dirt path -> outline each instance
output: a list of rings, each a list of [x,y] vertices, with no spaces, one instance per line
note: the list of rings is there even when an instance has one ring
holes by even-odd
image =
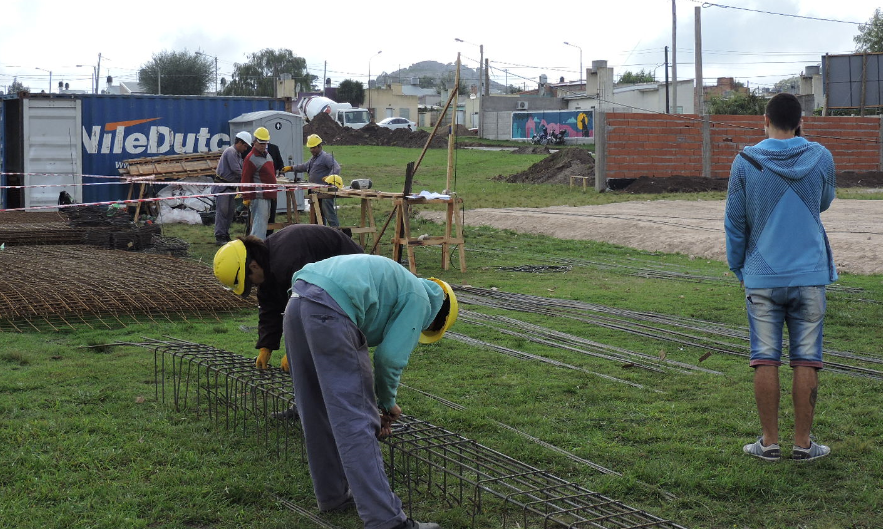
[[[679,253],[722,261],[726,261],[723,223],[724,201],[663,201],[627,202],[597,206],[468,210],[465,214],[465,225],[484,225],[526,233],[550,235],[557,238],[596,240],[649,251]],[[866,274],[883,274],[883,201],[865,200],[836,200],[822,216],[839,271]],[[426,211],[420,214],[435,221],[441,221],[441,215]]]

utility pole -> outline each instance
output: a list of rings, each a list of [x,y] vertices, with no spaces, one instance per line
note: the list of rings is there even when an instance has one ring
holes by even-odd
[[[95,88],[94,93],[96,94],[100,93],[100,86],[99,82],[100,76],[100,68],[102,55],[100,52],[98,55],[98,63],[96,71],[95,80]]]
[[[669,75],[668,66],[669,68],[668,55],[669,47],[665,45],[664,52],[665,74],[665,87],[666,105],[665,110],[666,114],[670,114],[670,94]]]
[[[677,24],[676,15],[676,0],[672,0],[672,84],[673,88],[672,95],[672,112],[678,114],[677,95],[678,91],[677,80],[676,41],[676,28]]]
[[[480,74],[478,110],[479,114],[478,133],[479,138],[483,138],[483,114],[482,116],[483,102],[486,88],[484,76],[486,72],[484,65],[483,44],[479,44],[480,53],[479,76]]]
[[[701,6],[695,6],[695,70],[696,80],[694,96],[694,110],[697,115],[705,115],[704,102],[704,89],[703,76],[702,53],[701,22]]]

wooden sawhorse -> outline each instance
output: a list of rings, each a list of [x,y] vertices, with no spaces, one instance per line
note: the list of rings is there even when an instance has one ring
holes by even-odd
[[[410,271],[416,275],[416,261],[413,247],[440,245],[442,249],[442,270],[450,270],[450,253],[452,244],[459,247],[460,272],[466,272],[466,264],[463,231],[459,216],[462,199],[455,196],[445,199],[410,198],[405,196],[395,199],[396,227],[393,237],[393,259],[397,261],[401,259],[402,245],[406,248]],[[445,234],[441,236],[436,236],[420,238],[413,238],[410,231],[409,212],[410,206],[424,204],[441,204],[446,204],[445,225]]]

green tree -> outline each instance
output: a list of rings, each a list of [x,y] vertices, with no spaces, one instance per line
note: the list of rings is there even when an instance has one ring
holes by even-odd
[[[177,95],[200,95],[204,93],[209,85],[214,85],[214,63],[205,56],[192,53],[185,51],[164,51],[158,54],[154,54],[151,61],[141,66],[138,75],[139,83],[147,93]]]
[[[859,33],[853,37],[856,47],[856,52],[883,52],[883,15],[880,8],[876,8],[873,16],[872,16],[867,23],[858,25]]]
[[[800,80],[798,76],[794,76],[789,78],[783,79],[779,81],[774,84],[774,90],[778,92],[784,92],[796,94],[799,90],[800,84]]]
[[[347,102],[355,107],[359,107],[363,102],[365,98],[365,92],[363,83],[350,79],[346,79],[339,84],[337,91],[337,98],[339,102]]]
[[[456,75],[454,71],[448,71],[442,75],[436,88],[436,92],[439,94],[449,89],[453,89]],[[459,86],[459,95],[469,95],[469,89],[463,77],[461,75]]]
[[[17,77],[14,77],[13,82],[7,87],[8,94],[16,94],[20,92],[29,91],[21,82],[17,80]]]
[[[318,77],[308,73],[305,59],[297,56],[289,49],[264,49],[258,52],[248,55],[248,62],[241,64],[236,62],[232,77],[223,91],[223,95],[254,96],[276,97],[276,81],[284,74],[288,74],[301,86],[301,90],[315,90],[315,83]]]
[[[755,94],[747,94],[735,93],[730,97],[726,98],[715,96],[711,97],[707,102],[707,110],[709,114],[726,115],[763,115],[766,107],[766,99]]]
[[[653,74],[642,69],[636,73],[629,71],[625,71],[620,78],[619,83],[622,84],[629,84],[646,83],[655,82],[655,78]]]
[[[419,77],[418,83],[420,88],[434,88],[436,85],[436,79],[432,76],[428,75],[424,75]]]

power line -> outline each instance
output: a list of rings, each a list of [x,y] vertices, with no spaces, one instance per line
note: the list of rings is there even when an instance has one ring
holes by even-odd
[[[864,22],[858,22],[821,18],[790,14],[773,12],[740,7],[717,4],[700,0],[690,0],[696,3],[701,3],[703,8],[712,7],[716,7],[728,9],[733,9],[764,14],[811,20],[827,22],[840,23],[858,25],[864,24]]]

